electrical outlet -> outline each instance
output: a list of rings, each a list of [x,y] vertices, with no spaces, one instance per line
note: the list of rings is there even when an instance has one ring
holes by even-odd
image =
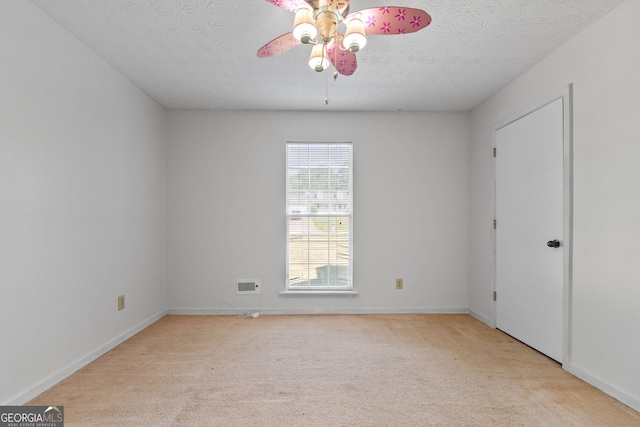
[[[125,307],[125,297],[124,295],[120,295],[119,297],[118,295],[118,311],[123,310]]]
[[[403,279],[401,278],[396,278],[396,289],[400,289],[399,290],[403,289]]]

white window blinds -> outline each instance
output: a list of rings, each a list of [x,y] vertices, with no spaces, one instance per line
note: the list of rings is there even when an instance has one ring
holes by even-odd
[[[352,143],[307,143],[289,142],[287,149],[287,290],[352,290],[352,202],[353,198],[352,185]]]

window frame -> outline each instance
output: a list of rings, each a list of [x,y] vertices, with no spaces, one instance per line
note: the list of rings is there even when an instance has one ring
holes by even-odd
[[[354,291],[353,280],[353,192],[354,187],[353,176],[353,143],[349,141],[287,141],[285,145],[286,156],[285,175],[286,182],[285,187],[286,250],[285,269],[285,291],[280,294],[358,294]],[[345,146],[349,147],[348,162],[348,178],[349,182],[347,203],[348,207],[346,213],[320,215],[313,213],[308,209],[307,213],[298,212],[294,214],[290,211],[290,149],[290,145],[308,145]],[[348,217],[348,243],[349,247],[348,256],[348,282],[346,286],[329,285],[323,286],[313,286],[309,283],[302,285],[290,285],[290,228],[292,218],[326,218],[332,217]],[[306,262],[309,270],[313,264],[309,258]],[[331,231],[327,231],[330,237]],[[328,268],[333,264],[327,264]]]

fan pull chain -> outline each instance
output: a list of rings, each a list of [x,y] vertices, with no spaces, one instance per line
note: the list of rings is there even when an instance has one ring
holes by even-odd
[[[328,73],[326,74],[325,83],[325,104],[328,105],[329,103],[328,83]]]
[[[327,105],[329,104],[328,83],[328,73],[327,73],[325,81],[326,90],[325,97],[325,104]],[[334,65],[338,63],[338,47],[336,47],[334,51],[335,57]],[[333,74],[333,78],[336,82],[339,75],[339,74],[336,70]],[[340,41],[335,42],[339,44]]]

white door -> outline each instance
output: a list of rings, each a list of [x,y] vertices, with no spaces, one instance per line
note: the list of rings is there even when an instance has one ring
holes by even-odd
[[[560,98],[496,131],[496,325],[501,330],[557,361],[562,360],[563,330],[563,128],[563,99]]]

